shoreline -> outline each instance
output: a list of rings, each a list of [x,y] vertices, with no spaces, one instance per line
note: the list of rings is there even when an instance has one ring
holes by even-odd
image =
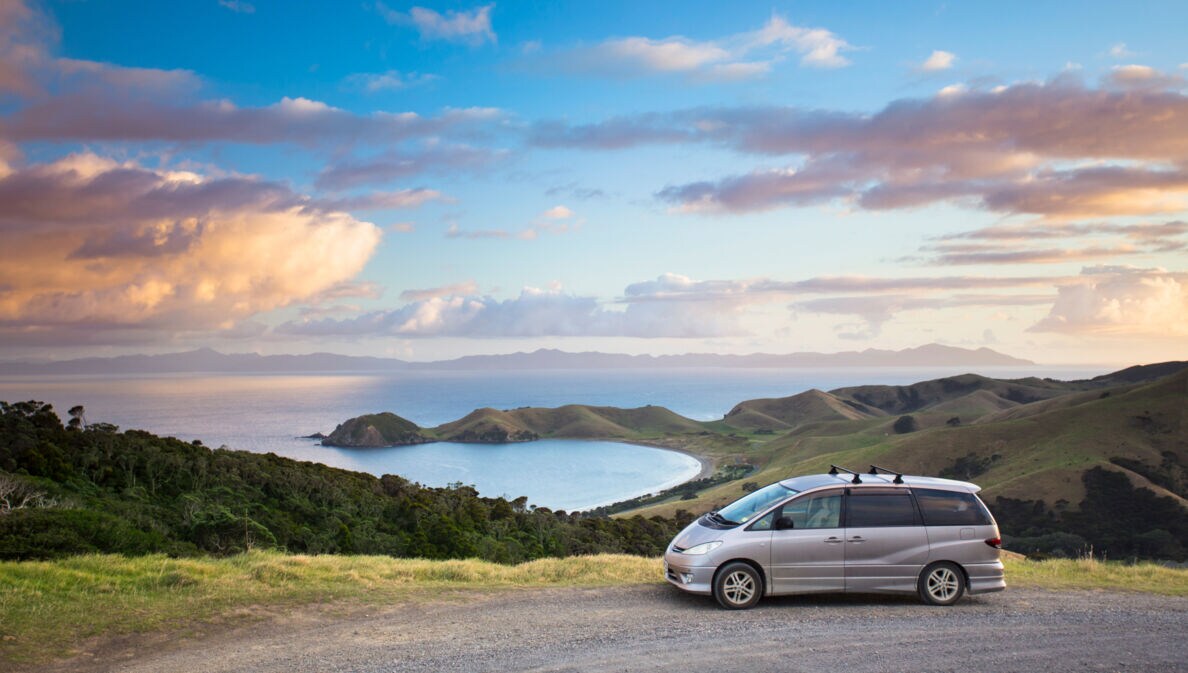
[[[708,477],[713,475],[718,467],[717,460],[710,456],[696,452],[686,448],[669,446],[659,442],[650,442],[646,440],[624,440],[605,439],[597,441],[618,441],[625,444],[637,445],[642,447],[672,451],[689,456],[697,460],[701,466],[700,471],[690,479],[680,482],[678,486],[691,481]]]

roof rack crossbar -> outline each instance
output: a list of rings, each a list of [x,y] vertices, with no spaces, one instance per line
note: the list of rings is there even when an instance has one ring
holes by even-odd
[[[900,484],[904,483],[902,473],[897,471],[871,464],[869,474],[876,475],[880,472],[891,475],[895,475],[895,477],[891,483]]]
[[[858,472],[846,468],[831,464],[829,474],[832,475],[838,475],[839,470],[854,475],[850,482],[854,484],[859,484],[863,483]]]

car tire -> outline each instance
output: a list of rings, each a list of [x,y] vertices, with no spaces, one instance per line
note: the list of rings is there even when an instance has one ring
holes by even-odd
[[[753,566],[743,562],[732,562],[721,568],[715,576],[713,586],[713,594],[718,603],[724,608],[735,610],[752,608],[762,597],[764,587],[761,575]]]
[[[927,566],[922,572],[918,581],[918,592],[920,597],[926,604],[942,606],[952,605],[961,599],[965,592],[966,584],[965,575],[959,566],[950,562],[939,562]]]

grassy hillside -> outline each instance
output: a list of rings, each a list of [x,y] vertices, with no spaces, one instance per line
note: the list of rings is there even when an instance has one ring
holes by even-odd
[[[331,446],[354,447],[376,447],[406,445],[424,443],[433,440],[424,434],[415,423],[389,412],[365,415],[353,418],[337,426],[333,432],[323,440],[324,444]]]
[[[702,424],[683,417],[663,407],[649,406],[631,409],[582,405],[568,405],[556,408],[526,408],[504,411],[481,409],[458,421],[441,425],[431,431],[442,440],[457,441],[467,432],[479,427],[502,426],[541,437],[558,438],[597,438],[634,439],[703,432],[705,428]]]
[[[725,416],[724,421],[732,427],[750,431],[766,431],[785,430],[801,424],[816,421],[839,420],[856,420],[886,415],[883,410],[860,403],[843,399],[829,393],[814,389],[790,397],[749,400],[738,404]]]
[[[983,496],[999,516],[1005,533],[1019,539],[1040,537],[1074,529],[1084,545],[1110,545],[1120,554],[1184,556],[1188,547],[1188,503],[1184,486],[1188,478],[1188,369],[1155,382],[1071,393],[983,416],[984,422],[951,424],[955,404],[969,395],[956,394],[915,415],[919,431],[898,435],[893,417],[807,422],[773,438],[754,438],[747,457],[761,467],[745,481],[764,484],[794,475],[826,471],[831,463],[861,469],[874,463],[916,474],[937,475],[975,481],[984,488]],[[633,512],[664,515],[715,509],[745,493],[740,480],[706,489],[690,500],[668,500]],[[900,389],[960,392],[951,384],[932,382]],[[1103,491],[1126,503],[1143,502],[1146,512],[1125,512],[1128,506],[1101,500]],[[982,377],[957,377],[980,393],[993,392]],[[1081,511],[1104,507],[1099,524],[1083,519]],[[897,409],[885,400],[902,398],[881,387],[885,399],[873,394],[865,397]],[[940,399],[943,395],[919,393],[919,399]],[[1060,387],[1027,386],[1027,390],[1056,390]],[[1170,521],[1152,519],[1155,512],[1162,512]],[[1136,489],[1146,489],[1153,499],[1146,499]]]

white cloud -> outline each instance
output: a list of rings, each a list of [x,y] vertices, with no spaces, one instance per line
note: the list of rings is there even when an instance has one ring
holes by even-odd
[[[399,90],[428,83],[437,79],[437,75],[429,74],[420,74],[415,72],[405,73],[395,70],[389,70],[382,73],[361,73],[350,75],[346,81],[351,86],[370,93],[385,91]]]
[[[934,50],[929,57],[920,64],[919,69],[925,72],[933,72],[945,70],[952,68],[957,57],[953,53],[940,50]]]
[[[1061,332],[1077,334],[1104,334],[1167,337],[1188,336],[1188,274],[1157,269],[1146,269],[1118,266],[1085,268],[1078,282],[1061,285],[1057,298],[1048,315],[1029,330],[1036,332]]]
[[[1135,53],[1128,49],[1126,43],[1121,42],[1112,46],[1109,50],[1109,55],[1117,59],[1133,57]]]
[[[420,34],[423,39],[461,42],[476,46],[486,42],[497,43],[497,36],[492,27],[491,14],[494,4],[490,4],[467,11],[447,10],[444,15],[432,9],[421,7],[413,7],[406,13],[391,9],[381,1],[376,1],[376,8],[389,24],[412,25]]]
[[[778,45],[801,54],[801,64],[812,67],[833,68],[842,67],[850,64],[849,60],[841,56],[839,52],[853,50],[853,46],[830,31],[820,28],[808,28],[792,25],[778,15],[773,15],[762,29],[750,35],[750,41],[759,46]]]
[[[789,53],[800,54],[800,64],[807,67],[836,68],[850,64],[840,53],[855,48],[828,30],[795,26],[774,14],[763,27],[755,31],[735,34],[714,40],[696,40],[681,36],[658,38],[635,36],[609,39],[590,47],[579,47],[552,54],[542,54],[539,59],[547,59],[547,66],[617,77],[634,77],[651,74],[683,74],[697,81],[727,81],[758,78],[766,74]]]

